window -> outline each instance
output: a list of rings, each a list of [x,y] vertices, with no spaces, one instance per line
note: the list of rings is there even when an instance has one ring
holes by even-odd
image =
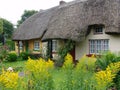
[[[52,52],[56,52],[57,50],[57,40],[52,40]]]
[[[34,50],[40,50],[40,45],[39,41],[34,41]]]
[[[22,41],[19,41],[19,48],[22,49],[23,48],[23,44]]]
[[[103,27],[101,26],[96,26],[94,32],[94,34],[103,34]]]
[[[99,40],[89,40],[89,50],[90,54],[97,54],[102,51],[108,51],[109,49],[109,40],[107,39],[103,39]]]

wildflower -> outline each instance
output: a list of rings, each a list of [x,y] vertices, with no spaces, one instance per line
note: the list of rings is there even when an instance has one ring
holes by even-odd
[[[73,57],[69,54],[68,53],[65,57],[65,61],[63,67],[64,68],[71,68],[69,67],[73,68]]]
[[[17,88],[18,82],[18,73],[6,71],[3,70],[1,75],[0,76],[0,85],[1,83],[4,87],[9,88]]]
[[[49,87],[52,88],[52,82],[51,84],[52,78],[52,74],[51,76],[50,72],[53,68],[54,67],[54,63],[50,60],[46,61],[44,59],[40,58],[36,60],[32,60],[30,57],[26,64],[26,67],[27,71],[30,71],[31,79],[29,82],[29,84],[30,86],[28,87],[34,86],[35,90],[36,89],[38,88],[42,90],[44,87],[44,90],[49,90],[48,86]],[[37,83],[37,87],[36,85]]]
[[[107,70],[97,72],[95,75],[95,78],[97,82],[97,88],[99,88],[102,87],[100,88],[104,87],[108,87],[113,84],[113,82],[112,84],[113,80],[118,72],[119,72],[120,64],[120,62],[115,62],[117,63],[112,63],[109,65],[108,66],[106,69]]]

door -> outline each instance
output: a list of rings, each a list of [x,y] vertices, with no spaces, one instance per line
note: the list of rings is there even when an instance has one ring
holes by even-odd
[[[72,55],[74,63],[75,61],[75,44],[73,48],[70,52],[71,56]]]

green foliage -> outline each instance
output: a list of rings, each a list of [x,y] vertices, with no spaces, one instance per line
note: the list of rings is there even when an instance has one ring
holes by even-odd
[[[10,51],[14,51],[15,49],[15,42],[9,39],[6,40],[6,45],[8,46]]]
[[[117,90],[120,90],[120,71],[119,71],[114,79],[115,87],[116,85]]]
[[[19,83],[20,88],[17,88],[17,90],[113,90],[113,88],[114,86],[114,90],[119,90],[120,88],[120,62],[112,63],[109,64],[105,70],[103,70],[96,72],[95,69],[95,63],[96,59],[93,55],[92,57],[83,56],[75,66],[72,60],[72,56],[69,54],[67,54],[66,58],[65,56],[65,61],[62,67],[54,68],[54,62],[50,61],[52,60],[45,61],[44,59],[40,58],[36,60],[30,59],[25,63],[26,69],[25,67],[25,72],[21,72],[23,73],[22,79],[22,83]],[[18,70],[22,70],[21,65],[22,67],[25,65],[21,64],[20,67],[16,68],[16,72]],[[0,79],[4,81],[5,79],[1,78],[5,75],[3,75]],[[14,64],[14,66],[19,66],[19,64]],[[8,63],[12,63],[14,62],[5,62]],[[12,67],[12,64],[8,65]],[[11,78],[14,78],[14,76],[11,76]],[[114,85],[113,80],[113,78],[115,83]],[[21,61],[17,62],[20,63],[20,62]],[[115,89],[116,86],[117,89]],[[5,64],[4,66],[6,66]]]
[[[94,55],[91,57],[89,57],[85,56],[81,57],[78,63],[77,64],[76,69],[80,70],[79,69],[85,70],[92,71],[94,72],[95,70],[95,66],[96,58],[94,56]]]
[[[73,57],[69,54],[68,53],[65,57],[65,61],[63,65],[62,69],[65,75],[66,80],[64,81],[63,82],[64,85],[61,86],[65,86],[61,88],[64,90],[66,90],[67,87],[68,90],[72,90],[73,84],[72,85],[73,79],[73,68],[74,70]]]
[[[63,63],[64,61],[64,59],[67,54],[68,53],[73,49],[75,42],[71,40],[67,40],[65,43],[66,44],[62,47],[60,47],[59,51],[58,49],[58,54],[60,57],[60,59],[56,61],[59,61],[56,63]]]
[[[100,57],[98,57],[96,63],[96,67],[101,69],[104,70],[109,66],[107,65],[111,65],[113,66],[116,65],[111,63],[115,63],[118,62],[118,64],[120,60],[120,56],[115,54],[115,53],[108,52],[106,53]],[[117,71],[119,71],[114,79],[114,82],[116,86],[117,90],[119,90],[120,89],[119,85],[120,87],[120,80],[119,82],[120,78],[120,70]],[[114,68],[113,67],[113,71],[112,74],[113,72],[116,73],[114,72],[118,69]],[[117,67],[120,65],[116,66],[118,65],[115,66]]]
[[[21,60],[28,60],[29,55],[30,56],[28,52],[21,52],[19,56],[20,59],[21,57]]]
[[[0,46],[0,61],[5,61],[7,57],[8,53],[8,52],[7,48],[1,45]]]
[[[23,73],[24,70],[26,61],[17,61],[15,62],[2,62],[0,65],[0,73],[2,69],[2,68],[6,69],[10,67],[11,67],[15,70],[13,71],[22,71]]]
[[[74,64],[70,55],[71,54],[67,54],[66,58],[65,56],[65,61],[64,63],[61,71],[62,71],[63,74],[64,72],[64,79],[62,76],[62,80],[61,82],[63,83],[59,83],[61,84],[59,85],[63,87],[58,87],[60,88],[56,90],[95,90],[95,81],[93,75],[94,77],[94,73],[92,69],[90,68],[94,68],[95,64],[95,60],[94,59],[96,58],[89,58],[85,56],[82,58],[80,60],[76,66],[74,66]],[[93,61],[94,62],[90,62],[93,64],[88,64],[87,62],[89,61]]]
[[[102,55],[103,56],[98,57],[96,63],[96,67],[101,69],[104,70],[105,70],[107,66],[111,63],[120,61],[120,57],[113,53],[109,52],[106,53]]]
[[[15,53],[9,53],[6,59],[7,61],[12,62],[17,61],[17,54]]]
[[[11,38],[14,30],[13,24],[9,21],[5,19],[1,19],[3,20],[3,31],[5,34],[6,39],[7,38]]]
[[[18,20],[17,23],[17,27],[21,24],[28,18],[34,14],[38,12],[39,11],[31,10],[25,10],[21,17],[21,20]]]
[[[0,35],[3,31],[3,21],[0,17]]]
[[[54,67],[54,63],[50,60],[47,61],[47,62],[43,59],[42,58],[35,60],[33,60],[29,58],[26,64],[26,67],[27,71],[30,71],[30,80],[33,81],[33,88],[31,88],[31,84],[28,90],[54,90],[53,87],[53,79],[51,74]]]

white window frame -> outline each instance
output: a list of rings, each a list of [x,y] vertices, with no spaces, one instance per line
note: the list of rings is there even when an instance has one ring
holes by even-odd
[[[52,52],[57,52],[57,40],[52,40]]]
[[[21,41],[19,41],[19,47],[22,51],[23,47],[23,42]]]
[[[40,50],[40,42],[38,41],[34,41],[34,50]]]
[[[109,39],[90,39],[89,42],[89,53],[92,54],[99,54],[101,52],[105,52],[109,50]]]

